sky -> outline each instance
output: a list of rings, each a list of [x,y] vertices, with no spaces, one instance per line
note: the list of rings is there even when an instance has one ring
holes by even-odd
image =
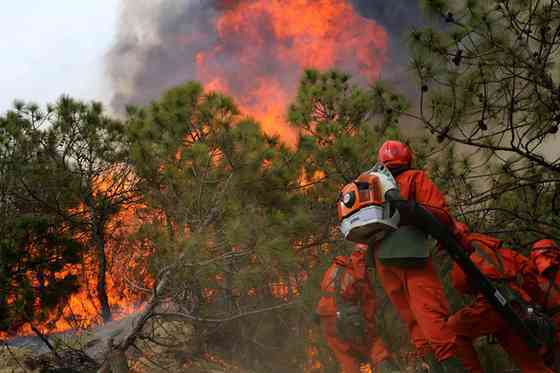
[[[119,0],[18,0],[3,2],[0,14],[0,114],[10,108],[15,98],[35,102],[42,105],[54,101],[62,94],[68,94],[76,98],[109,102],[110,94],[104,75],[104,56],[114,40],[119,12]]]

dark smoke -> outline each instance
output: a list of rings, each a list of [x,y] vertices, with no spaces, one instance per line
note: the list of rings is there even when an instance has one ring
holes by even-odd
[[[220,7],[226,6],[225,1],[203,0],[161,0],[145,2],[134,0],[122,0],[122,9],[120,18],[119,33],[115,44],[107,56],[107,70],[114,94],[112,104],[115,109],[120,110],[129,104],[143,104],[158,97],[164,89],[194,78],[194,55],[201,49],[210,44],[217,36],[213,29],[212,21],[218,16]],[[179,48],[177,44],[178,35],[193,36],[192,41]]]
[[[236,6],[245,0],[153,0],[146,2],[135,0],[122,0],[122,4],[118,37],[115,44],[107,55],[107,70],[113,92],[112,106],[119,112],[128,104],[144,104],[158,97],[163,90],[191,79],[197,79],[195,72],[196,66],[194,56],[200,51],[208,51],[219,36],[214,29],[214,20],[225,10]],[[385,28],[390,37],[390,52],[392,61],[386,64],[381,77],[389,80],[400,75],[407,61],[405,38],[406,33],[411,27],[420,25],[422,20],[416,0],[349,0],[358,12],[363,16],[371,19]],[[239,45],[228,45],[225,52],[218,55],[222,60],[209,61],[210,65],[219,65],[228,77],[235,77],[233,83],[241,96],[252,82],[239,74]],[[267,73],[282,77],[289,72],[293,76],[289,63],[281,63],[268,57],[266,49],[261,61],[256,68],[258,73]],[[338,67],[355,73],[353,67],[342,64]],[[280,82],[286,86],[294,84],[293,78],[288,82]],[[268,26],[263,21],[263,31]]]
[[[379,24],[384,27],[390,38],[390,55],[391,63],[386,63],[382,78],[393,82],[410,94],[414,84],[413,80],[408,73],[408,40],[410,32],[415,29],[427,26],[427,19],[420,8],[420,0],[350,0],[350,2],[359,13],[364,17],[374,20]]]
[[[396,38],[401,37],[414,27],[419,27],[425,24],[425,20],[422,14],[419,4],[419,0],[350,0],[350,2],[359,13],[363,16],[374,20],[385,28],[389,35]]]

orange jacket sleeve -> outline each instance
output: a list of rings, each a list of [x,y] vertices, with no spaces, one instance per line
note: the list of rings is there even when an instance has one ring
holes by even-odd
[[[448,210],[444,196],[430,179],[426,172],[419,170],[409,170],[397,175],[396,180],[399,186],[401,197],[406,200],[413,200],[429,211],[441,222],[446,225],[452,226],[453,222]]]
[[[415,173],[413,181],[415,186],[414,191],[414,200],[423,207],[427,209],[442,223],[449,226],[453,225],[450,213],[449,215],[447,204],[444,196],[441,192],[424,171]]]

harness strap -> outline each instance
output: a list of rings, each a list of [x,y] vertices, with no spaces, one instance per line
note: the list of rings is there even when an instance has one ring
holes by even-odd
[[[334,285],[334,292],[330,291],[322,291],[320,295],[327,297],[334,297],[337,309],[339,305],[343,303],[347,303],[350,302],[343,298],[341,294],[342,286],[342,280],[344,271],[347,267],[337,264],[334,270],[334,275],[332,280],[329,285]],[[357,304],[360,304],[359,300]]]
[[[334,275],[329,285],[333,285],[335,290],[334,291],[323,291],[322,290],[321,295],[327,297],[335,297],[337,303],[340,297],[341,283],[343,270],[341,270],[342,265],[336,264],[336,266],[334,270]]]

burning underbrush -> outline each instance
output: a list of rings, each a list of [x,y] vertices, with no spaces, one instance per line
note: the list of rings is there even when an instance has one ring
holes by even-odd
[[[41,312],[41,323],[24,318],[10,330],[0,333],[0,340],[16,336],[58,333],[88,329],[103,323],[98,286],[100,280],[104,282],[104,289],[111,311],[112,319],[120,319],[141,308],[146,296],[146,292],[154,283],[148,271],[148,262],[153,250],[142,242],[134,239],[134,235],[146,217],[138,216],[144,206],[135,203],[119,210],[103,227],[104,233],[103,260],[107,262],[108,273],[101,279],[99,275],[99,267],[100,253],[96,252],[91,233],[88,229],[73,230],[68,228],[75,240],[87,248],[80,256],[78,263],[65,265],[62,270],[53,274],[56,279],[71,278],[78,278],[78,288],[67,297],[62,304],[50,310],[43,310],[44,306],[39,302],[40,296],[36,297],[34,307]],[[30,273],[25,274],[38,295],[49,280],[44,285],[40,281],[40,274]],[[68,212],[73,215],[82,217],[85,221],[94,220],[86,205]],[[96,194],[119,193],[118,189],[108,191],[101,183],[96,183]],[[103,179],[111,179],[110,174]]]

